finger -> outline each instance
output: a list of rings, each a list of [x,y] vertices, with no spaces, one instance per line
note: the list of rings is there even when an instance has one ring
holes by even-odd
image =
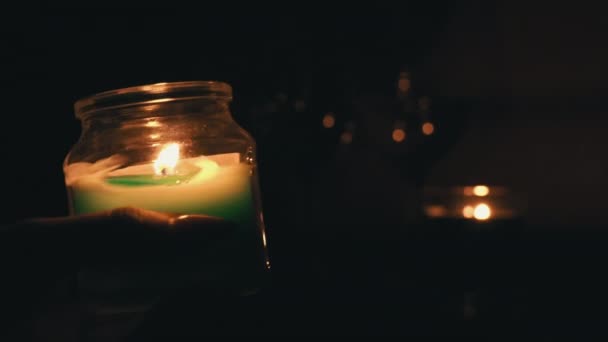
[[[162,258],[170,258],[177,254],[184,254],[196,249],[205,248],[205,245],[230,236],[235,228],[234,224],[220,218],[201,215],[186,215],[163,213],[138,208],[126,207],[97,213],[66,217],[29,219],[4,229],[4,241],[14,241],[13,248],[24,248],[19,251],[29,256],[44,258],[47,265],[53,259],[67,264],[108,263],[126,263],[153,262]]]
[[[101,214],[102,218],[98,219],[93,216],[83,218],[86,227],[79,221],[74,223],[73,231],[88,232],[81,235],[79,243],[81,247],[80,252],[84,262],[99,264],[128,263],[133,264],[156,263],[187,256],[205,249],[212,244],[217,244],[221,240],[228,239],[235,230],[235,225],[228,221],[215,217],[200,215],[185,215],[162,213],[135,208],[120,208]]]
[[[101,212],[72,216],[52,218],[36,218],[19,222],[13,229],[18,228],[22,234],[29,233],[44,233],[51,231],[55,234],[89,234],[93,235],[118,233],[123,234],[134,232],[148,234],[192,234],[212,237],[230,232],[234,227],[233,223],[217,217],[195,214],[186,214],[166,213],[131,207],[124,207]],[[120,227],[120,231],[116,231],[115,227]]]

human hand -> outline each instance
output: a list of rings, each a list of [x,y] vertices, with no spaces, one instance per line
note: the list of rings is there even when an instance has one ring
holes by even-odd
[[[206,244],[228,237],[234,228],[232,224],[219,218],[197,215],[184,215],[160,213],[136,208],[119,208],[110,211],[84,215],[53,218],[38,218],[25,220],[0,228],[0,266],[3,272],[3,280],[0,285],[0,296],[3,303],[0,312],[3,322],[18,321],[25,317],[31,316],[32,311],[44,304],[50,289],[55,289],[58,283],[71,278],[82,268],[108,267],[126,265],[153,264],[160,260],[166,260],[186,256],[194,251],[204,249]]]

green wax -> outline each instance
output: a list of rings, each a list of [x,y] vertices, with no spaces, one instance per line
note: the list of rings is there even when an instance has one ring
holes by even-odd
[[[195,166],[185,165],[190,169],[189,172],[172,175],[154,175],[150,174],[138,175],[128,175],[107,177],[105,180],[108,184],[122,186],[144,186],[151,185],[149,186],[158,185],[178,185],[188,181],[198,173],[201,169]]]
[[[250,189],[239,194],[241,196],[233,196],[228,200],[224,200],[211,203],[177,203],[163,202],[163,198],[159,197],[157,203],[147,203],[143,205],[139,202],[125,202],[121,205],[117,205],[122,201],[118,200],[111,202],[100,200],[99,194],[94,191],[70,187],[69,189],[75,214],[81,214],[97,212],[116,208],[126,206],[140,207],[144,209],[154,210],[164,212],[183,214],[200,214],[220,217],[226,219],[241,222],[246,222],[254,218],[254,209],[253,196]]]
[[[137,175],[132,176],[110,177],[105,180],[109,184],[123,186],[132,186],[155,185],[176,185],[181,183],[189,178],[188,176],[180,176],[176,175],[168,176],[157,176]]]
[[[229,167],[224,167],[207,179],[198,179],[189,175],[166,176],[162,177],[154,175],[129,175],[108,177],[104,179],[84,179],[68,187],[74,213],[79,214],[97,212],[122,207],[129,206],[158,211],[180,214],[201,214],[215,216],[241,223],[248,223],[255,218],[254,196],[252,192],[250,169],[246,164]]]

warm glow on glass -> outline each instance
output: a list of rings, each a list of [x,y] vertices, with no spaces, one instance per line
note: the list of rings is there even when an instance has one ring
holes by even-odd
[[[475,208],[473,213],[473,217],[478,220],[486,220],[490,218],[492,214],[491,208],[486,204],[484,203],[479,203]]]
[[[150,128],[160,127],[161,125],[158,121],[154,120],[149,120],[151,121],[147,121],[145,124],[146,127],[152,127]]]
[[[428,217],[442,217],[447,215],[447,210],[444,206],[438,205],[430,205],[425,208],[425,211]]]
[[[142,90],[149,93],[162,93],[166,92],[169,87],[168,83],[166,82],[162,82],[160,83],[159,83],[148,85],[141,87]]]
[[[332,113],[329,113],[325,115],[322,120],[323,127],[328,128],[332,128],[335,124],[335,119]]]
[[[343,132],[340,137],[340,141],[344,144],[349,144],[352,142],[353,138],[353,137],[352,133],[347,131],[348,132]]]
[[[424,135],[432,135],[434,131],[434,127],[433,123],[429,122],[425,122],[422,126],[422,131]]]
[[[462,215],[466,218],[472,218],[474,214],[475,209],[472,206],[468,205],[464,207],[462,211]]]
[[[406,134],[404,130],[400,128],[396,128],[398,129],[394,129],[392,133],[392,138],[394,141],[399,143],[400,142],[404,141],[406,137]]]
[[[158,158],[154,162],[154,170],[157,175],[167,175],[174,174],[176,165],[179,160],[179,144],[175,143],[171,143],[166,145],[160,152]]]
[[[155,140],[160,138],[160,134],[151,134],[149,135],[150,139]]]
[[[483,197],[488,195],[490,191],[488,187],[483,185],[478,185],[474,187],[473,186],[472,193],[476,196]]]

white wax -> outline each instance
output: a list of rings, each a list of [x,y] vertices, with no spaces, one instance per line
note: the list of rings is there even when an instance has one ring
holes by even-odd
[[[215,215],[239,221],[244,220],[251,214],[253,203],[251,187],[251,165],[239,162],[239,153],[211,156],[202,156],[194,158],[183,159],[180,163],[190,163],[201,170],[188,180],[179,184],[167,185],[149,185],[129,186],[110,184],[106,181],[107,177],[134,175],[154,175],[153,164],[137,165],[119,169],[123,160],[116,156],[93,163],[75,163],[65,167],[66,183],[72,194],[73,205],[76,213],[100,211],[121,207],[130,206],[172,213]]]

